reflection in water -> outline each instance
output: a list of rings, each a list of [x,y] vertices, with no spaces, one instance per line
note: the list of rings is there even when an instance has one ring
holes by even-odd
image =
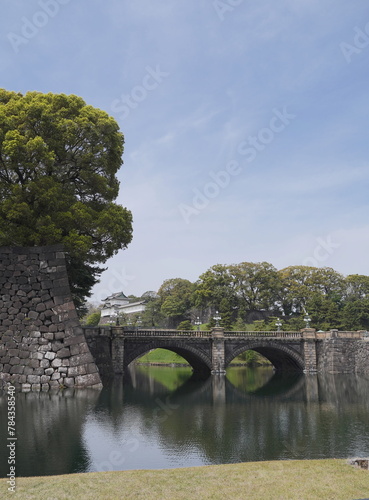
[[[19,438],[17,455],[19,475],[55,474],[83,471],[164,468],[258,460],[365,456],[369,454],[369,378],[352,375],[334,375],[281,376],[266,369],[230,368],[226,377],[214,376],[202,381],[196,380],[188,368],[146,367],[132,367],[129,377],[118,379],[101,391],[77,391],[73,394],[18,394],[17,399],[17,429]],[[1,453],[0,471],[2,477],[7,473],[6,457]],[[5,397],[0,399],[0,414],[5,415]],[[2,425],[0,443],[5,443],[6,431]]]
[[[89,467],[89,456],[85,445],[82,440],[82,428],[86,412],[95,405],[100,392],[91,389],[79,390],[68,389],[63,392],[53,393],[38,393],[34,392],[26,393],[18,393],[16,397],[16,433],[17,437],[16,454],[16,468],[18,476],[61,474],[86,471]],[[6,442],[7,434],[6,422],[7,400],[3,392],[0,396],[0,407],[1,421],[0,430],[0,442],[2,446]],[[9,472],[7,462],[7,455],[2,448],[0,455],[0,476],[3,477]]]

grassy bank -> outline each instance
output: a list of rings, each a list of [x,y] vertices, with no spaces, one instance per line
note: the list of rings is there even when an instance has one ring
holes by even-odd
[[[347,465],[346,460],[317,460],[315,461],[288,461],[260,462],[179,469],[93,473],[46,477],[26,478],[17,478],[16,494],[7,494],[6,480],[0,479],[0,498],[36,500],[103,499],[188,500],[192,498],[220,500],[227,498],[234,500],[286,500],[290,499],[297,500],[348,500],[369,498],[369,472]]]
[[[136,360],[137,363],[164,365],[177,364],[187,364],[186,360],[179,355],[173,352],[166,349],[159,348],[147,353],[141,357]],[[248,356],[241,355],[233,360],[231,363],[237,365],[237,364],[254,363],[271,365],[263,356],[253,351],[249,353],[248,352]]]

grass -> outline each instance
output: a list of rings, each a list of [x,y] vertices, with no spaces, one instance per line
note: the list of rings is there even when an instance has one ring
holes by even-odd
[[[182,357],[174,352],[166,349],[158,348],[145,354],[141,357],[136,360],[136,362],[141,363],[164,364],[187,364],[186,360]],[[232,360],[231,364],[243,364],[247,361],[257,363],[270,365],[269,361],[258,353],[254,351],[248,351],[246,357],[242,354],[233,360]]]
[[[187,364],[186,360],[179,355],[172,351],[165,349],[159,348],[147,353],[141,357],[136,360],[139,363],[145,363],[166,364]]]
[[[45,477],[17,478],[16,494],[7,493],[6,479],[0,479],[0,499],[43,500],[66,500],[71,498],[85,500],[145,499],[156,500],[188,500],[193,498],[201,500],[223,500],[227,498],[234,500],[318,500],[348,500],[369,498],[369,471],[355,468],[347,464],[345,460],[327,460],[259,462],[178,469],[112,472],[91,473]]]

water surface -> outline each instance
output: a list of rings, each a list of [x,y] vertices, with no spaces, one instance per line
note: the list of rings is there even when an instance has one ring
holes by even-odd
[[[17,424],[17,476],[60,474],[107,470],[153,469],[265,460],[290,459],[342,458],[369,455],[369,377],[350,375],[276,375],[270,368],[230,368],[226,377],[214,376],[204,380],[195,380],[189,368],[151,367],[135,366],[124,380],[118,379],[100,392],[93,390],[65,390],[58,393],[19,393],[16,400]],[[8,472],[6,445],[6,396],[0,394],[0,424],[0,476],[4,477]]]

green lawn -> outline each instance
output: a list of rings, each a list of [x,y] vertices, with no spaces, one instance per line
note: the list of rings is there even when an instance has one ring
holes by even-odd
[[[219,500],[345,500],[369,498],[369,471],[355,468],[347,464],[345,460],[331,460],[257,462],[240,464],[199,467],[180,469],[135,471],[93,473],[46,477],[17,478],[16,494],[8,494],[5,478],[0,480],[0,499],[43,500],[89,500],[141,499],[146,500]]]
[[[179,364],[187,364],[186,360],[179,355],[169,350],[159,348],[147,353],[140,358],[137,359],[136,362],[141,363],[147,363],[168,364],[176,363]]]
[[[166,364],[187,364],[186,360],[179,355],[173,352],[166,349],[161,349],[159,348],[147,353],[141,357],[136,360],[136,362],[141,363]],[[235,364],[244,363],[247,361],[265,364],[265,363],[270,364],[264,357],[254,351],[248,351],[247,355],[245,353],[234,359],[230,364]]]

